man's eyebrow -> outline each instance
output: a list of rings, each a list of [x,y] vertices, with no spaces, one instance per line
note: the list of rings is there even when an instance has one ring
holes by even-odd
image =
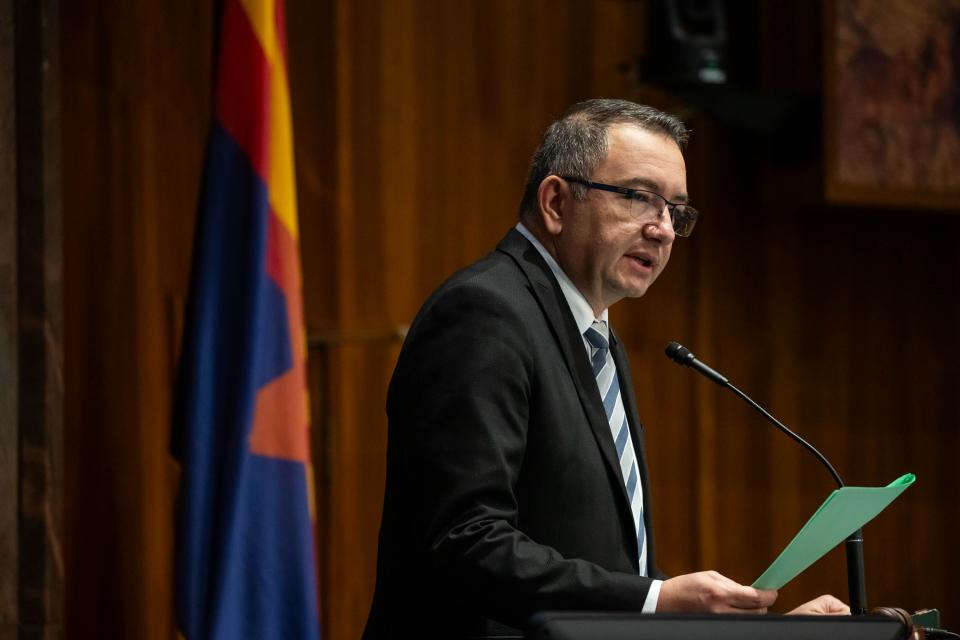
[[[626,181],[623,185],[630,188],[648,190],[656,193],[662,195],[662,188],[660,184],[653,180],[641,177],[637,177]],[[685,192],[668,199],[672,202],[679,204],[684,204],[688,202],[689,198]]]

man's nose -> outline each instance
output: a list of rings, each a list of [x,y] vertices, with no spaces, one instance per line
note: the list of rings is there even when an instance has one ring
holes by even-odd
[[[672,218],[666,206],[655,222],[651,222],[645,225],[643,229],[644,237],[669,245],[673,242],[676,236],[672,223]]]

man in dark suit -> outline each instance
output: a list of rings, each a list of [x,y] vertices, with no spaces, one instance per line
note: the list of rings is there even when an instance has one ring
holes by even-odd
[[[667,264],[676,235],[690,235],[698,213],[687,204],[685,165],[681,151],[688,133],[678,119],[651,108],[620,100],[594,100],[576,105],[548,129],[534,159],[520,210],[520,221],[493,253],[450,278],[427,300],[410,328],[391,382],[387,403],[389,426],[386,493],[380,538],[376,592],[365,636],[483,636],[521,625],[537,610],[708,611],[765,612],[777,594],[742,586],[712,571],[667,578],[656,565],[644,441],[625,352],[607,323],[607,309],[622,298],[642,296]],[[843,604],[827,596],[806,605],[802,612],[842,612]]]

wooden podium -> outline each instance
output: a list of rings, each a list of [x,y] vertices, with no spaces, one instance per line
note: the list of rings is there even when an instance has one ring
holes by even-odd
[[[766,639],[781,640],[818,640],[826,638],[833,640],[898,640],[909,637],[911,631],[899,620],[877,615],[851,616],[703,615],[650,614],[577,612],[542,612],[533,617],[531,629],[526,637],[531,639],[550,640],[740,640]]]

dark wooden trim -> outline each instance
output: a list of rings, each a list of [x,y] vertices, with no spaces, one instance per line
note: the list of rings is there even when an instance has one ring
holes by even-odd
[[[0,0],[0,638],[13,637],[16,628],[18,601],[17,593],[18,577],[17,552],[18,530],[18,435],[17,431],[18,383],[17,261],[16,134],[13,56],[14,52],[13,0]]]
[[[20,638],[49,638],[61,636],[63,567],[61,549],[62,446],[63,379],[62,370],[62,244],[60,182],[59,29],[57,0],[17,0],[13,11],[16,196],[16,284],[17,362],[9,374],[16,378],[18,540],[16,550],[18,597],[16,607]]]

